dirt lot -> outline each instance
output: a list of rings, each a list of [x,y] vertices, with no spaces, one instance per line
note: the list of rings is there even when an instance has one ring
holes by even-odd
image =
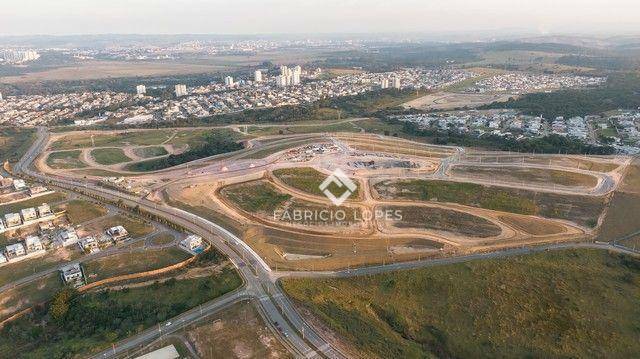
[[[419,206],[393,206],[384,208],[394,211],[401,211],[402,215],[402,220],[393,222],[393,226],[397,228],[409,228],[433,230],[441,232],[453,233],[469,237],[485,238],[497,236],[501,233],[501,229],[489,220],[466,213],[457,211],[433,207]]]
[[[186,333],[186,337],[201,358],[291,358],[290,354],[266,326],[252,304],[237,304],[225,311],[212,317],[204,323],[189,329]]]
[[[413,201],[430,201],[447,202],[520,214],[535,215],[551,218],[568,220],[583,226],[594,227],[609,201],[609,196],[600,197],[559,194],[495,186],[486,186],[477,184],[442,181],[412,180],[386,180],[375,184],[374,188],[380,198],[385,199],[397,199]]]
[[[593,188],[597,183],[597,178],[592,176],[580,173],[550,169],[525,168],[515,167],[486,167],[467,165],[458,165],[451,169],[451,174],[463,177],[470,177],[499,182],[530,183],[547,185],[551,184],[570,187],[580,187]]]
[[[531,217],[525,217],[506,215],[502,215],[498,217],[500,220],[516,229],[532,235],[548,235],[562,233],[564,230],[562,226],[553,223],[547,220],[542,220]]]
[[[547,165],[561,167],[574,168],[598,172],[609,172],[614,170],[620,166],[620,165],[607,159],[600,161],[592,160],[570,156],[543,156],[539,155],[535,156],[511,155],[486,155],[469,155],[464,158],[466,161],[486,163],[500,163],[529,164],[534,164]]]
[[[599,238],[603,241],[609,241],[616,240],[636,232],[640,230],[640,224],[638,220],[640,211],[640,160],[635,160],[628,168],[625,176],[619,190],[615,192],[606,216],[600,229]],[[632,240],[628,244],[636,243]]]
[[[517,96],[512,94],[480,94],[464,93],[442,92],[436,92],[408,102],[403,105],[403,107],[424,110],[447,110],[464,107],[469,107],[471,108],[494,102],[506,102],[509,98]]]

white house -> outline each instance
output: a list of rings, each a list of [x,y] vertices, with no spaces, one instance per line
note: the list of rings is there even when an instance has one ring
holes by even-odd
[[[106,234],[110,236],[112,240],[117,241],[121,240],[126,239],[129,235],[127,231],[123,226],[120,225],[107,229]]]
[[[31,220],[36,220],[38,217],[37,213],[35,208],[25,208],[20,211],[24,222],[33,221]]]
[[[37,210],[40,217],[41,218],[48,216],[53,214],[50,207],[47,203],[42,203],[41,205],[37,207]]]
[[[28,236],[25,240],[26,251],[27,253],[31,253],[44,250],[44,248],[40,239],[38,236]]]
[[[202,237],[195,235],[189,235],[188,237],[184,239],[180,242],[180,246],[185,249],[192,252],[196,251],[203,248],[203,242]]]
[[[13,182],[14,189],[17,191],[21,191],[27,189],[27,187],[25,181],[21,179],[14,179]]]
[[[66,266],[60,269],[60,272],[62,279],[65,283],[71,283],[77,287],[83,284],[84,280],[82,269],[80,264],[76,263],[68,266]]]
[[[99,250],[99,246],[98,242],[95,237],[91,236],[87,236],[80,239],[80,246],[84,251],[89,253],[93,253]]]
[[[22,243],[17,243],[10,245],[6,246],[6,256],[9,260],[26,255],[25,249]]]
[[[76,232],[74,228],[68,228],[70,229],[61,230],[58,234],[57,236],[59,241],[61,245],[66,247],[66,246],[77,243],[79,239]]]
[[[9,214],[5,214],[5,223],[7,228],[9,228],[19,226],[22,224],[22,220],[19,214],[17,213],[7,213]]]

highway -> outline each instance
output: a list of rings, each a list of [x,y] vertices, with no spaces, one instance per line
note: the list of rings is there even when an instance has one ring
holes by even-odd
[[[113,190],[96,186],[89,183],[82,183],[59,177],[45,176],[31,169],[30,166],[47,143],[48,133],[45,128],[39,128],[37,139],[16,165],[14,170],[35,178],[40,181],[49,183],[65,189],[92,194],[115,202],[120,201],[124,204],[132,207],[136,206],[150,213],[169,220],[206,239],[221,252],[227,255],[246,283],[246,291],[256,297],[262,311],[272,329],[277,322],[278,330],[274,331],[293,352],[298,357],[312,358],[316,357],[343,358],[344,356],[319,335],[297,312],[294,307],[281,299],[284,295],[279,287],[274,284],[269,267],[252,263],[259,263],[263,260],[237,237],[219,226],[198,216],[168,206],[162,205]],[[102,357],[114,357],[131,348],[127,343],[137,338],[136,337],[116,345]],[[152,336],[150,332],[145,336]]]

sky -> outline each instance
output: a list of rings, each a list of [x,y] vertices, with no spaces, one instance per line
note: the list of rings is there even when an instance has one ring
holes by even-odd
[[[640,33],[640,0],[544,0],[529,1],[513,0],[276,0],[2,0],[0,7],[0,35],[13,35],[124,34],[270,34],[335,33],[401,33],[414,32],[439,33],[485,31],[507,32],[517,29],[541,34],[558,33]]]

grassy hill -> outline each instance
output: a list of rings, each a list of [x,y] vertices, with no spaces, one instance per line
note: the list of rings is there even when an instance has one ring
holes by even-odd
[[[363,356],[387,358],[396,357],[416,358],[429,357],[637,357],[640,353],[640,276],[640,259],[602,251],[585,249],[548,252],[508,258],[478,261],[364,277],[336,279],[289,279],[282,282],[286,292],[354,346]]]

